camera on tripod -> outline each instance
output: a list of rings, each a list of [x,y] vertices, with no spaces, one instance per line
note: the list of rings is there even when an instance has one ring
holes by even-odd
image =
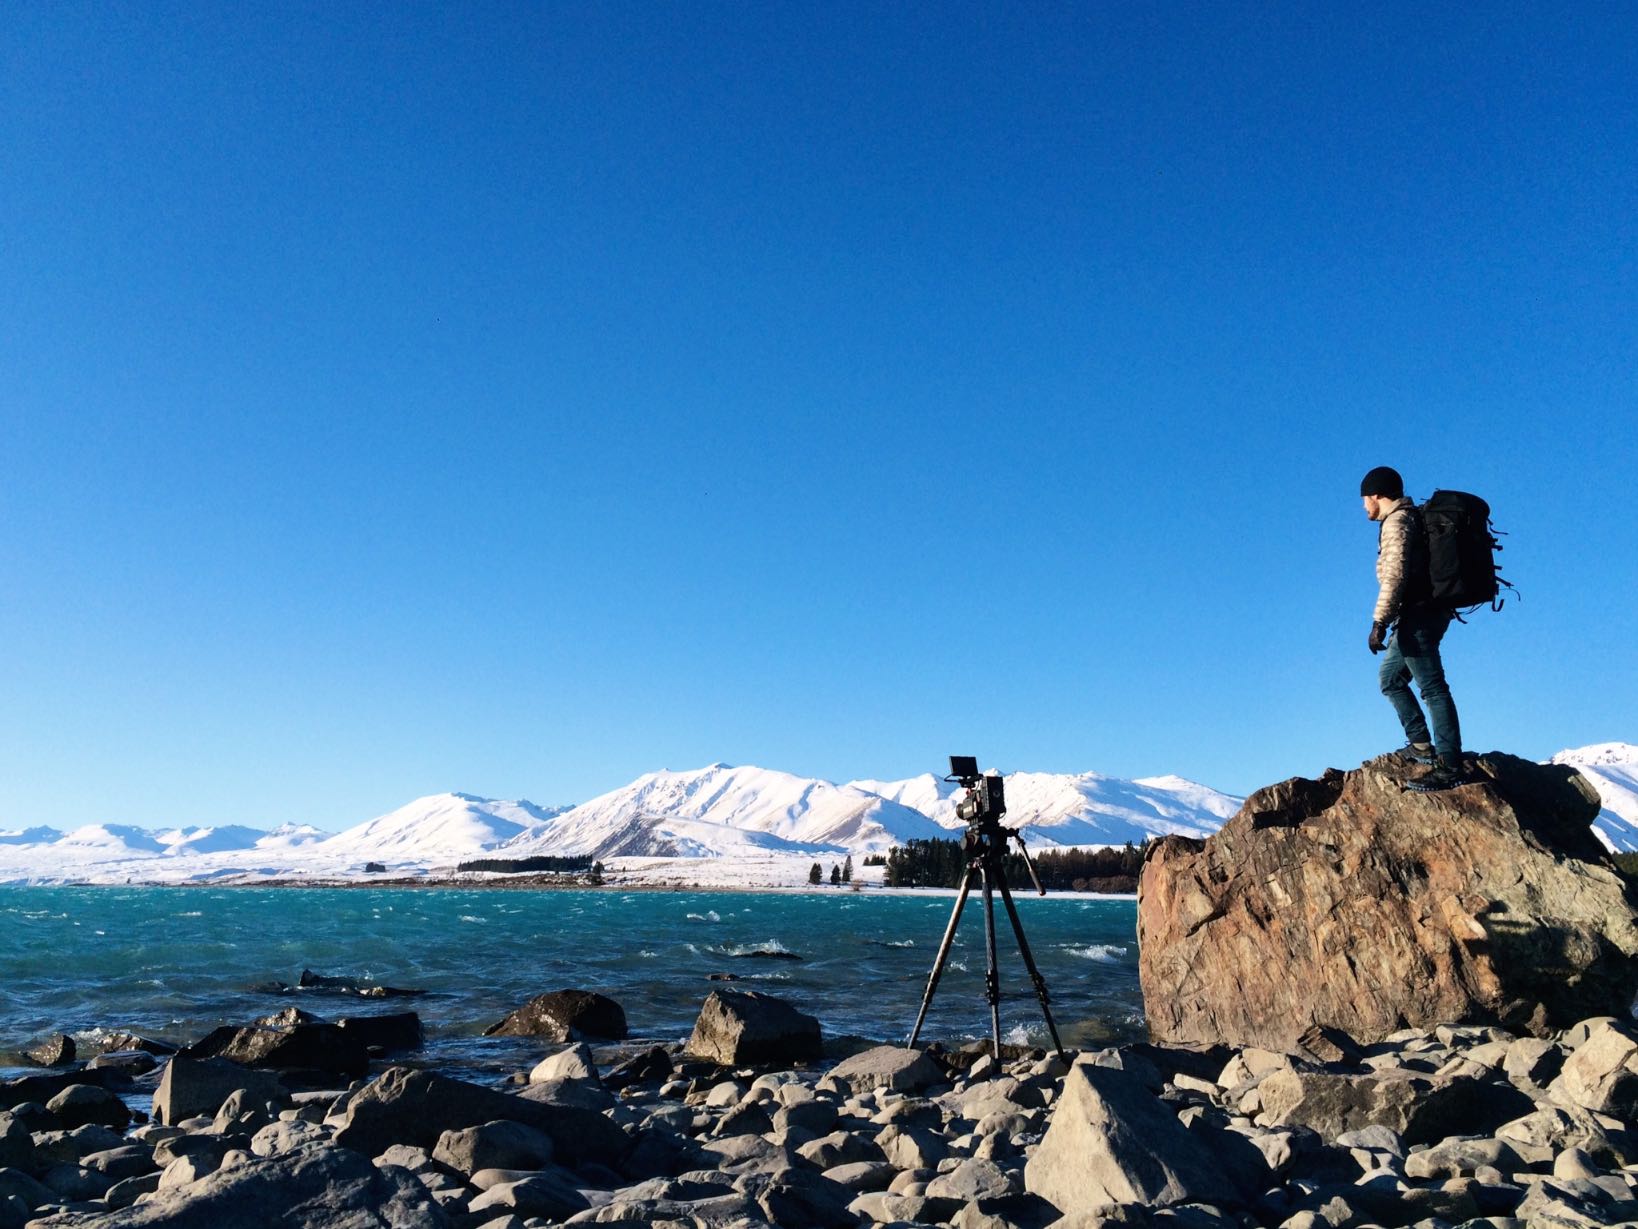
[[[995,1058],[999,1061],[1002,1051],[999,1005],[1001,998],[996,956],[996,940],[992,892],[999,892],[1016,938],[1019,951],[1032,982],[1056,1050],[1063,1052],[1049,1004],[1049,990],[1033,959],[1006,878],[1008,839],[1017,842],[1018,852],[1039,894],[1045,894],[1018,829],[1002,827],[999,821],[1006,811],[1003,778],[979,773],[975,756],[951,756],[947,782],[963,785],[967,794],[957,802],[957,815],[969,825],[962,844],[966,869],[954,907],[938,950],[907,1045],[914,1049],[946,964],[965,903],[975,882],[981,885],[984,904],[986,962],[985,993],[989,1008]]]
[[[945,781],[959,784],[966,788],[968,794],[957,803],[956,811],[958,818],[975,827],[984,824],[986,820],[998,821],[1006,810],[1003,779],[999,776],[979,774],[976,757],[951,755],[951,772]]]

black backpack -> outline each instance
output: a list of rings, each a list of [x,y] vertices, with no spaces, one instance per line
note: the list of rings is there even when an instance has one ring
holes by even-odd
[[[1500,577],[1494,554],[1502,548],[1490,520],[1490,507],[1481,497],[1463,492],[1436,490],[1420,508],[1427,548],[1428,601],[1435,606],[1455,611],[1489,604],[1495,610],[1502,609],[1501,586],[1514,590],[1514,585]]]

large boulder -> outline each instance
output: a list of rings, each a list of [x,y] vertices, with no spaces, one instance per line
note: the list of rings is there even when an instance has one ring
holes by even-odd
[[[845,1084],[856,1094],[883,1088],[895,1091],[917,1092],[948,1080],[945,1071],[922,1050],[888,1045],[883,1045],[866,1050],[845,1059],[829,1072],[829,1076]]]
[[[378,1166],[344,1148],[311,1147],[276,1157],[247,1160],[184,1183],[162,1189],[127,1208],[114,1211],[66,1211],[30,1222],[32,1229],[145,1229],[337,1229],[441,1229],[451,1222],[424,1186],[406,1170]]]
[[[169,1061],[162,1075],[152,1103],[154,1121],[171,1127],[184,1119],[205,1114],[214,1115],[230,1095],[237,1090],[244,1090],[260,1101],[283,1101],[289,1096],[275,1075],[269,1072],[253,1071],[223,1059],[197,1060],[178,1055]]]
[[[1156,1040],[1210,1042],[1292,1051],[1313,1025],[1340,1029],[1361,1042],[1375,1042],[1404,1027],[1459,1023],[1495,1024],[1542,1036],[1590,1015],[1625,1014],[1638,980],[1638,906],[1590,827],[1600,805],[1597,793],[1574,769],[1493,753],[1477,761],[1479,782],[1433,795],[1404,791],[1408,773],[1385,757],[1346,773],[1330,769],[1319,781],[1296,778],[1255,792],[1220,832],[1203,842],[1174,836],[1161,841],[1144,864],[1139,893],[1140,974],[1150,1032]]]
[[[815,1061],[822,1055],[820,1022],[780,998],[762,993],[716,990],[707,996],[685,1049],[687,1054],[729,1066]]]
[[[296,1069],[315,1070],[342,1076],[362,1076],[369,1071],[368,1045],[357,1034],[332,1023],[301,1021],[288,1028],[254,1026],[242,1028],[226,1026],[217,1029],[182,1052],[187,1057],[196,1059],[223,1058],[246,1066],[291,1070]]]
[[[568,1105],[546,1104],[428,1072],[394,1066],[350,1097],[335,1141],[373,1158],[397,1143],[434,1149],[445,1131],[455,1132],[489,1123],[514,1122],[537,1128],[550,1137],[557,1159],[573,1166],[589,1160],[613,1166],[630,1146],[626,1135],[608,1118],[594,1110]]]
[[[589,1040],[624,1040],[628,1035],[624,1011],[617,1002],[595,992],[573,989],[566,989],[539,995],[484,1032],[485,1036],[540,1036],[559,1043]]]

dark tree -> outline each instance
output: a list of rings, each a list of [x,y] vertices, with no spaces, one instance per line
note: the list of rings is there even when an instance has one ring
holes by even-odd
[[[823,873],[820,864],[816,862],[812,864],[809,872],[808,879],[809,883],[813,885],[818,885],[822,883]]]
[[[842,882],[851,884],[853,875],[853,863],[850,853],[845,858],[842,868]]]
[[[830,883],[834,886],[839,886],[842,881],[841,869],[839,865],[833,864],[830,874]]]

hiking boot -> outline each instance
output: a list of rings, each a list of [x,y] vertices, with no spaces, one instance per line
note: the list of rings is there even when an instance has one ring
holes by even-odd
[[[1402,747],[1381,757],[1396,766],[1420,765],[1425,766],[1437,764],[1437,758],[1434,747],[1431,743],[1408,743]]]
[[[1431,793],[1446,791],[1474,783],[1475,778],[1463,768],[1445,763],[1438,763],[1427,773],[1421,777],[1406,783],[1404,788],[1412,792]]]

